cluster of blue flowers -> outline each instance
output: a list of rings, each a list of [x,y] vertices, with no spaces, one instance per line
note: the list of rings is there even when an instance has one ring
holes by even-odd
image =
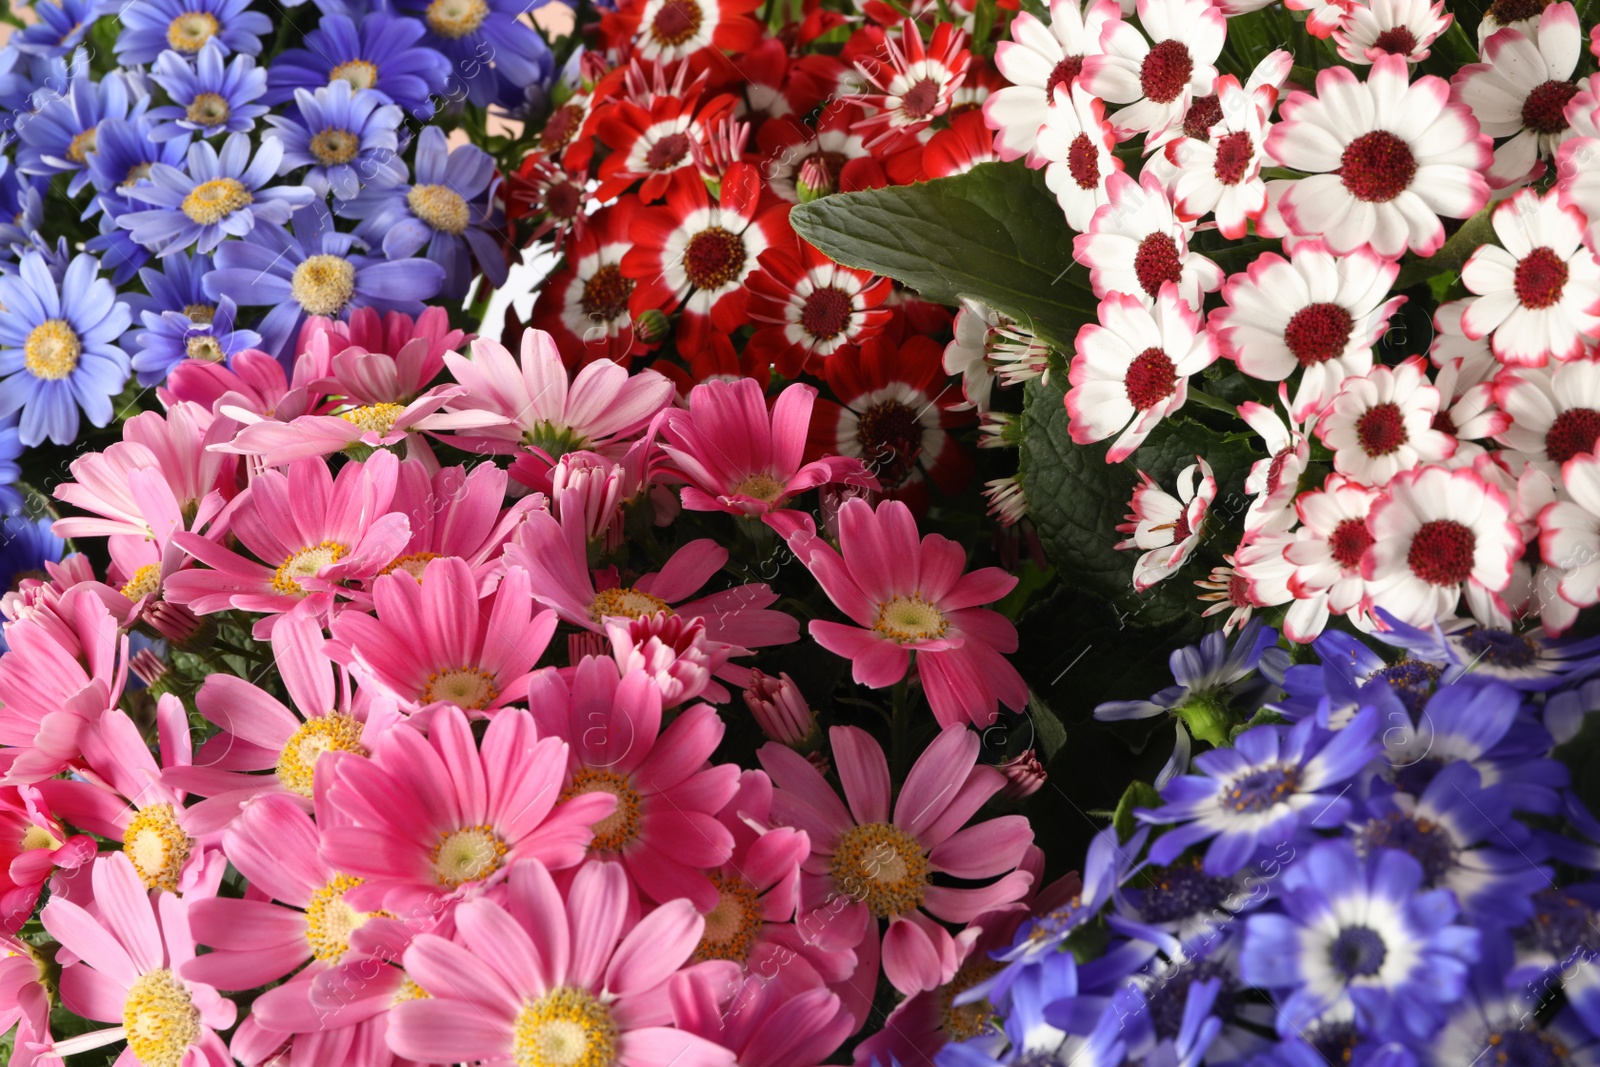
[[[1399,649],[1386,658],[1350,635],[1330,631],[1313,645],[1318,662],[1294,662],[1257,621],[1230,648],[1221,634],[1171,657],[1177,683],[1154,700],[1181,723],[1191,707],[1238,721],[1230,743],[1169,765],[1157,805],[1135,809],[1133,824],[1104,829],[1087,854],[1080,894],[1024,923],[993,974],[955,999],[996,1013],[991,1032],[943,1047],[939,1067],[1194,1067],[1201,1064],[1247,1067],[1591,1067],[1600,1061],[1600,825],[1575,795],[1566,765],[1551,756],[1600,704],[1600,640],[1556,641],[1450,621],[1425,631],[1397,624],[1379,637]],[[1108,718],[1126,716],[1127,704],[1104,709]]]

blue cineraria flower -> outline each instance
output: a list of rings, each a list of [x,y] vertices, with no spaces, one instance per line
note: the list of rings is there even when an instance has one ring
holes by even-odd
[[[1586,882],[1557,887],[1552,881],[1532,894],[1529,901],[1530,917],[1512,933],[1515,947],[1515,964],[1507,984],[1529,985],[1540,982],[1553,973],[1565,970],[1577,961],[1594,961],[1600,954],[1600,883]]]
[[[1075,1019],[1081,1019],[1090,1006],[1079,1001],[1075,964],[1070,953],[1055,953],[1036,966],[1027,968],[1012,985],[1002,1010],[1005,1045],[990,1035],[944,1045],[934,1056],[936,1067],[1028,1067],[1051,1063],[1076,1067],[1116,1067],[1124,1062],[1126,1047],[1121,1038],[1121,1023],[1114,1012],[1102,1011],[1088,1036],[1067,1031]]]
[[[1425,890],[1422,865],[1405,853],[1383,848],[1363,858],[1347,840],[1320,843],[1296,863],[1285,868],[1278,900],[1283,912],[1256,912],[1246,922],[1239,960],[1240,976],[1248,983],[1288,997],[1278,1001],[1280,1034],[1295,1034],[1322,1022],[1342,1023],[1353,1018],[1361,1032],[1429,1037],[1465,988],[1470,964],[1477,959],[1479,930],[1455,923],[1459,910],[1453,894],[1445,889]]]
[[[94,426],[106,426],[113,418],[112,398],[122,390],[131,372],[128,357],[115,343],[131,322],[127,304],[117,301],[114,285],[98,277],[100,262],[91,255],[75,256],[58,284],[41,253],[31,250],[22,256],[18,275],[0,277],[0,302],[8,312],[0,317],[0,418],[19,412],[21,443],[32,448],[48,438],[58,444],[71,444],[77,436],[80,409]]]
[[[1231,747],[1214,749],[1194,758],[1194,769],[1202,773],[1177,777],[1162,790],[1163,807],[1135,813],[1143,822],[1175,825],[1153,843],[1149,855],[1151,864],[1169,865],[1191,846],[1210,839],[1203,866],[1207,873],[1226,877],[1242,869],[1262,849],[1290,839],[1301,827],[1335,827],[1346,820],[1351,804],[1342,791],[1327,793],[1359,773],[1379,750],[1373,739],[1378,723],[1376,711],[1362,711],[1345,729],[1329,734],[1309,719],[1291,727],[1264,725],[1243,731]]]
[[[474,145],[462,145],[450,151],[443,130],[431,125],[420,132],[415,159],[415,183],[382,189],[368,187],[342,207],[341,212],[362,221],[356,232],[373,247],[381,247],[389,259],[407,259],[425,249],[427,258],[445,267],[445,281],[440,293],[449,300],[465,298],[474,274],[472,262],[475,257],[489,285],[502,286],[509,271],[500,231],[503,219],[493,200],[498,181],[494,176],[494,160]]]
[[[13,33],[8,42],[9,47],[23,54],[46,58],[63,56],[81,44],[89,29],[102,16],[116,11],[118,5],[112,0],[39,0],[31,7],[37,21],[32,25]]]
[[[1493,679],[1523,690],[1537,691],[1555,688],[1581,679],[1600,670],[1600,637],[1578,639],[1545,637],[1541,627],[1519,633],[1481,625],[1471,619],[1444,619],[1427,629],[1410,626],[1378,609],[1376,613],[1389,629],[1376,631],[1373,636],[1391,645],[1406,649],[1409,657],[1443,666],[1442,681]]]
[[[179,168],[183,167],[189,142],[188,137],[159,144],[151,140],[152,117],[148,115],[132,120],[120,119],[104,119],[97,129],[96,149],[88,159],[88,173],[97,194],[90,206],[88,216],[104,210],[115,216],[137,208],[126,196],[127,189],[141,182],[148,183],[151,169],[157,163]]]
[[[278,170],[283,148],[277,141],[263,142],[251,160],[249,136],[237,133],[227,136],[220,153],[204,140],[189,147],[186,171],[162,164],[152,165],[149,185],[141,184],[127,190],[128,197],[156,207],[120,215],[117,224],[131,231],[134,239],[164,257],[194,245],[200,253],[215,249],[225,236],[243,236],[259,223],[286,224],[294,211],[316,200],[315,192],[304,186],[267,186]]]
[[[201,305],[189,313],[171,310],[158,313],[146,309],[141,316],[146,329],[134,331],[133,337],[139,348],[132,358],[132,367],[141,386],[153,386],[163,383],[173,367],[187,359],[196,359],[217,363],[227,363],[239,352],[261,346],[261,336],[254,331],[235,329],[237,310],[233,301],[224,295],[209,312],[209,305]]]
[[[8,259],[20,254],[16,249],[29,246],[43,221],[43,195],[49,180],[42,176],[23,174],[14,167],[0,166],[0,213],[0,259]]]
[[[123,28],[115,45],[118,62],[129,66],[153,63],[162,52],[171,49],[189,55],[197,55],[209,41],[215,41],[224,51],[258,55],[262,47],[260,37],[273,31],[272,21],[266,14],[249,10],[251,0],[133,0],[119,11]]]
[[[1148,833],[1147,828],[1141,828],[1124,844],[1113,825],[1098,832],[1089,845],[1082,870],[1080,891],[1065,904],[1027,920],[1019,927],[1011,948],[996,954],[996,958],[1009,963],[1033,964],[1057,953],[1062,943],[1072,932],[1097,916],[1120,882],[1134,867]],[[991,999],[1003,995],[1005,983],[999,983],[989,995]]]
[[[244,133],[254,128],[255,120],[271,110],[267,105],[255,102],[266,92],[267,74],[249,55],[240,54],[224,64],[224,49],[213,39],[201,48],[192,65],[181,53],[165,50],[156,60],[152,76],[174,103],[150,110],[150,118],[160,121],[150,136],[159,142],[184,137],[191,132],[207,138],[223,133]]]
[[[295,90],[298,118],[273,115],[266,120],[273,126],[264,136],[281,141],[285,150],[279,174],[287,174],[302,167],[310,167],[302,181],[323,197],[331,191],[336,198],[346,200],[356,196],[365,186],[386,187],[402,184],[408,176],[404,161],[400,158],[398,130],[404,116],[400,108],[376,93],[354,89],[345,81],[337,80],[315,91]]]
[[[101,258],[104,269],[110,271],[113,284],[119,287],[125,285],[150,258],[149,250],[133,240],[129,232],[119,227],[113,214],[102,213],[99,220],[99,234],[85,242],[85,250]],[[128,301],[136,314],[138,302],[142,300],[142,294],[127,294],[124,299]]]
[[[59,563],[65,547],[64,541],[52,532],[54,518],[30,518],[17,514],[7,514],[0,522],[0,591],[14,590],[18,579],[31,575],[43,576],[45,562]]]
[[[245,240],[225,243],[216,253],[216,268],[204,277],[204,290],[216,301],[228,296],[241,306],[267,306],[271,308],[259,326],[262,350],[281,358],[290,355],[307,314],[346,319],[353,308],[371,307],[382,313],[396,310],[413,316],[421,313],[424,301],[436,295],[445,275],[439,264],[420,259],[383,260],[360,254],[365,248],[354,235],[333,231],[331,218],[304,211],[296,216],[294,233],[276,226],[258,228]]]
[[[1564,983],[1570,1006],[1547,1021],[1541,1021],[1541,1002],[1552,989],[1543,985],[1531,989],[1511,980],[1512,949],[1502,933],[1489,930],[1481,938],[1479,960],[1472,969],[1466,989],[1440,1031],[1429,1042],[1434,1057],[1427,1061],[1429,1067],[1462,1064],[1477,1067],[1600,1067],[1600,1044],[1594,1036],[1600,1032],[1600,1013],[1594,1010],[1596,968],[1592,960],[1578,968]]]
[[[543,38],[520,18],[543,4],[544,0],[427,0],[401,0],[396,5],[401,12],[421,18],[426,28],[425,45],[443,54],[452,66],[452,76],[465,84],[468,102],[481,107],[495,102],[500,94],[500,76],[519,88],[547,79],[553,67],[553,56]]]
[[[30,115],[19,116],[15,127],[20,143],[15,162],[24,173],[44,175],[72,173],[67,192],[74,197],[89,183],[88,156],[96,150],[97,126],[103,119],[122,119],[142,114],[149,101],[144,96],[135,100],[123,75],[112,73],[97,82],[92,79],[86,53],[80,52],[74,57],[71,76],[63,93],[52,96]]]
[[[268,89],[262,102],[275,105],[293,100],[295,89],[315,89],[342,79],[356,89],[378,91],[416,120],[426,122],[434,115],[433,97],[443,92],[450,73],[450,64],[441,53],[420,43],[426,29],[416,20],[378,11],[358,23],[343,15],[327,15],[315,30],[305,35],[305,48],[288,50],[275,58],[268,72]]]
[[[14,414],[0,418],[0,513],[8,514],[20,507],[22,500],[21,494],[15,487],[21,476],[20,466],[17,462],[24,450],[17,426],[17,418]]]
[[[1431,1062],[1422,1060],[1416,1051],[1403,1042],[1364,1036],[1351,1022],[1319,1024],[1302,1033],[1287,1036],[1270,1050],[1247,1061],[1249,1067],[1328,1067],[1331,1063],[1344,1067],[1425,1067],[1436,1067]]]
[[[1325,728],[1339,728],[1362,706],[1373,704],[1379,691],[1386,690],[1411,714],[1419,713],[1433,692],[1443,672],[1442,665],[1424,659],[1404,658],[1392,664],[1358,639],[1346,633],[1331,630],[1323,633],[1311,644],[1321,663],[1288,665],[1272,654],[1263,658],[1263,671],[1284,690],[1285,695],[1267,707],[1293,723],[1312,716]]]
[[[1191,961],[1160,980],[1145,985],[1129,984],[1115,994],[1111,1010],[1124,1024],[1128,1062],[1169,1067],[1199,1067],[1224,1027],[1223,1014],[1231,1014],[1232,1002],[1238,991],[1238,981],[1224,968],[1201,961]]]
[[[1165,867],[1144,866],[1124,883],[1115,898],[1116,910],[1106,919],[1111,928],[1125,936],[1157,946],[1174,958],[1186,952],[1186,946],[1211,943],[1232,923],[1236,913],[1260,901],[1260,877],[1239,875],[1219,876],[1206,873],[1198,857],[1184,857]],[[1286,844],[1278,850],[1280,859],[1293,859],[1293,847]],[[1279,865],[1275,864],[1266,872],[1275,876]]]

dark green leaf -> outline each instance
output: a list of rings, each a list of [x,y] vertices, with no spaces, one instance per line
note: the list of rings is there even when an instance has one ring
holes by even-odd
[[[1160,806],[1161,798],[1153,786],[1142,781],[1132,781],[1128,786],[1117,806],[1113,819],[1113,824],[1116,828],[1120,840],[1126,842],[1138,827],[1133,813],[1135,808],[1155,808]]]

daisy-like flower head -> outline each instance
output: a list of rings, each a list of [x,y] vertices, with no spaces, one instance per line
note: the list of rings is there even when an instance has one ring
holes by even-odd
[[[1596,92],[1600,84],[1592,75],[1586,89],[1574,96],[1564,112],[1571,125],[1571,136],[1562,142],[1556,153],[1558,166],[1556,187],[1560,192],[1563,202],[1579,208],[1591,221],[1600,218],[1600,179],[1593,164],[1600,158],[1600,99]],[[1592,246],[1600,232],[1600,227],[1592,221],[1588,235]]]
[[[321,196],[331,193],[338,201],[351,199],[365,186],[391,186],[405,181],[408,172],[399,156],[397,130],[405,115],[398,105],[384,102],[382,96],[354,88],[344,79],[336,79],[314,91],[296,89],[294,116],[269,116],[268,123],[273,127],[264,137],[282,141],[285,149],[279,171],[286,174],[309,165],[302,181]]]
[[[122,28],[116,40],[116,57],[124,67],[153,63],[163,51],[172,50],[191,57],[196,56],[208,42],[214,41],[223,54],[238,52],[253,56],[261,53],[261,37],[273,31],[272,21],[263,13],[249,10],[248,0],[136,0],[118,13]]]
[[[1321,489],[1299,495],[1294,509],[1301,525],[1295,532],[1297,540],[1283,548],[1284,559],[1296,568],[1288,586],[1295,598],[1285,617],[1284,632],[1292,640],[1303,642],[1314,640],[1323,630],[1330,614],[1360,615],[1367,606],[1366,585],[1361,573],[1362,561],[1374,539],[1365,521],[1380,490],[1333,474]]]
[[[1560,480],[1564,498],[1552,502],[1538,514],[1540,554],[1543,562],[1552,569],[1558,580],[1557,591],[1563,600],[1580,608],[1600,602],[1600,460],[1589,450],[1572,455],[1561,467]]]
[[[87,157],[88,172],[96,194],[86,215],[102,210],[112,218],[136,207],[124,194],[124,188],[145,180],[152,165],[157,162],[181,167],[189,142],[186,135],[170,141],[156,142],[152,135],[154,131],[153,116],[147,115],[131,119],[102,119],[96,127],[96,147]],[[132,267],[120,263],[113,284],[122,284],[132,276]],[[102,219],[102,232],[109,232],[117,229],[111,219]]]
[[[656,95],[644,106],[622,96],[611,101],[597,115],[596,135],[613,151],[600,165],[601,184],[594,195],[598,200],[608,200],[642,180],[639,196],[647,203],[661,199],[677,170],[695,168],[695,150],[706,142],[708,131],[729,113],[735,102],[733,96],[719,95],[701,106],[700,93],[691,87],[683,96],[668,94]]]
[[[424,933],[403,955],[405,970],[426,995],[396,1005],[390,1014],[387,1042],[398,1055],[421,1062],[448,1062],[453,1057],[545,1067],[654,1067],[671,1062],[686,1067],[735,1067],[735,1053],[695,1034],[672,1028],[666,982],[689,963],[705,924],[688,900],[677,900],[661,906],[630,927],[625,910],[629,882],[621,866],[609,863],[585,863],[563,893],[542,863],[530,860],[513,869],[504,898],[467,901],[456,910],[457,940]]]
[[[1557,482],[1562,465],[1576,456],[1595,453],[1600,433],[1600,363],[1582,358],[1552,368],[1522,368],[1497,376],[1494,387],[1496,404],[1510,417],[1509,423],[1495,439]]]
[[[1372,603],[1414,626],[1452,614],[1464,590],[1471,600],[1485,599],[1503,590],[1511,579],[1512,563],[1521,555],[1523,543],[1504,494],[1471,469],[1448,470],[1441,467],[1429,467],[1398,473],[1385,487],[1367,520],[1374,541],[1363,556],[1362,571]]]
[[[1065,403],[1069,416],[1069,431],[1075,444],[1088,444],[1118,435],[1106,454],[1107,463],[1118,463],[1134,452],[1161,420],[1181,408],[1186,400],[1188,378],[1216,361],[1219,349],[1214,334],[1203,327],[1200,315],[1181,295],[1176,284],[1166,282],[1151,308],[1137,297],[1114,291],[1101,301],[1098,310],[1099,323],[1084,325],[1077,335]]]
[[[1488,337],[1497,360],[1512,366],[1542,366],[1548,359],[1571,360],[1581,356],[1600,327],[1600,263],[1584,241],[1586,218],[1577,208],[1563,205],[1556,190],[1540,196],[1535,190],[1523,190],[1498,205],[1491,219],[1500,245],[1480,245],[1462,269],[1462,282],[1477,296],[1462,310],[1461,327],[1470,339]]]
[[[759,257],[759,269],[746,279],[750,297],[747,315],[760,325],[747,346],[775,365],[779,373],[792,379],[803,369],[814,370],[843,346],[857,345],[881,332],[892,318],[891,310],[883,306],[893,292],[890,279],[840,265],[808,243],[801,241],[797,252],[785,247],[771,247]]]
[[[1412,63],[1419,63],[1429,57],[1431,44],[1452,25],[1453,15],[1445,13],[1443,0],[1370,0],[1370,7],[1367,3],[1351,2],[1333,35],[1341,57],[1359,66],[1369,64],[1382,55],[1397,55]]]
[[[1260,174],[1265,157],[1266,113],[1231,75],[1223,75],[1215,84],[1219,119],[1206,128],[1202,137],[1179,137],[1167,143],[1163,158],[1178,170],[1170,185],[1171,200],[1180,219],[1195,219],[1213,213],[1219,231],[1230,240],[1245,236],[1248,221],[1258,218],[1266,206],[1266,188]],[[1209,116],[1200,116],[1195,122],[1204,122]]]
[[[1383,848],[1362,859],[1349,841],[1331,841],[1315,846],[1302,862],[1285,866],[1281,913],[1254,914],[1247,920],[1239,962],[1241,976],[1250,984],[1291,994],[1280,1005],[1279,1025],[1292,1032],[1320,1023],[1347,1023],[1353,1018],[1368,1031],[1408,1033],[1422,1039],[1433,1032],[1445,1011],[1464,991],[1469,962],[1476,956],[1478,930],[1453,923],[1459,911],[1453,895],[1446,889],[1425,890],[1423,866],[1406,853]]]
[[[584,225],[565,238],[563,267],[542,283],[529,321],[533,327],[551,334],[564,359],[586,364],[603,358],[626,365],[634,352],[648,349],[636,333],[628,304],[637,282],[622,273],[622,259],[631,247],[628,233],[639,204],[636,197],[628,195],[584,218]]]
[[[1224,12],[1207,0],[1139,0],[1136,6],[1140,28],[1119,18],[1105,23],[1100,35],[1100,53],[1086,56],[1079,76],[1087,91],[1111,103],[1125,105],[1112,114],[1111,119],[1121,139],[1143,132],[1156,137],[1187,114],[1194,97],[1210,94],[1217,72],[1214,64],[1223,47],[1226,34]]]
[[[850,190],[859,187],[854,180],[860,168],[874,169],[878,166],[860,134],[853,132],[854,124],[865,114],[859,106],[836,101],[826,106],[815,123],[802,123],[788,117],[763,123],[757,132],[758,144],[765,158],[761,168],[768,188],[779,197],[792,203],[800,200],[798,184],[800,171],[813,163],[812,176],[821,184],[807,183],[815,196],[836,189]]]
[[[1112,293],[1134,294],[1152,306],[1166,284],[1172,283],[1191,308],[1200,308],[1204,294],[1219,289],[1222,283],[1222,273],[1210,259],[1189,251],[1188,241],[1195,227],[1177,213],[1165,187],[1153,170],[1146,169],[1138,182],[1121,172],[1106,176],[1107,203],[1096,210],[1087,231],[1074,238],[1074,260],[1089,267],[1091,285],[1096,296],[1103,298]]]
[[[618,29],[633,37],[635,48],[643,59],[664,65],[691,58],[701,63],[716,50],[737,53],[749,52],[761,42],[761,26],[753,16],[760,6],[757,0],[631,0],[618,8]]]
[[[1483,175],[1492,161],[1490,142],[1465,104],[1451,100],[1449,83],[1429,75],[1410,83],[1407,61],[1397,55],[1377,57],[1364,83],[1345,67],[1319,71],[1316,96],[1295,91],[1281,107],[1282,120],[1268,134],[1267,151],[1279,165],[1314,174],[1289,185],[1278,205],[1285,225],[1297,236],[1321,236],[1332,251],[1343,254],[1368,246],[1380,256],[1395,258],[1407,250],[1431,256],[1446,238],[1439,217],[1467,218],[1488,200],[1489,188]]]
[[[165,90],[173,104],[151,109],[147,117],[160,123],[150,132],[149,139],[159,142],[178,140],[191,133],[210,138],[222,133],[246,133],[254,128],[255,121],[271,109],[258,101],[266,92],[268,71],[257,67],[252,56],[240,54],[225,62],[225,48],[210,40],[192,60],[173,49],[160,53],[150,77]]]
[[[1268,456],[1253,463],[1245,484],[1245,491],[1254,497],[1244,519],[1245,529],[1249,532],[1283,530],[1294,524],[1293,503],[1309,459],[1309,436],[1314,426],[1314,421],[1301,424],[1290,415],[1286,418],[1275,409],[1251,401],[1239,406],[1239,415],[1263,440]],[[1287,386],[1279,385],[1279,399],[1287,414]]]
[[[90,71],[87,50],[75,54],[69,67],[57,76],[66,82],[52,81],[12,123],[18,142],[16,162],[19,173],[46,175],[71,173],[66,192],[75,197],[89,181],[88,157],[96,151],[98,124],[105,119],[140,118],[149,101],[133,89],[124,75],[116,71],[97,81]]]
[[[1115,545],[1117,549],[1143,551],[1134,567],[1133,582],[1135,590],[1141,592],[1174,573],[1185,563],[1204,535],[1204,522],[1216,492],[1216,480],[1204,456],[1196,456],[1197,462],[1181,470],[1176,479],[1177,497],[1167,493],[1144,472],[1140,472],[1141,484],[1134,489],[1125,523],[1118,526],[1118,531],[1132,535]]]
[[[932,918],[962,924],[1023,897],[1033,877],[1018,869],[1033,835],[1022,816],[1002,816],[965,826],[982,805],[1005,785],[1005,776],[991,767],[976,765],[979,737],[960,723],[952,723],[917,757],[891,807],[891,781],[886,757],[872,736],[855,727],[832,727],[829,737],[845,795],[843,802],[811,763],[787,746],[769,742],[757,754],[774,783],[772,818],[806,832],[812,850],[802,867],[800,904],[806,925],[821,915],[824,937],[855,945],[859,967],[879,956],[879,921],[888,920],[881,947],[884,973],[896,988],[908,994],[940,985],[951,976],[941,972],[939,956],[954,956],[953,937]],[[935,883],[937,874],[988,884],[962,889]]]
[[[1399,472],[1449,459],[1457,449],[1454,437],[1433,427],[1442,404],[1438,389],[1429,383],[1422,357],[1413,357],[1394,367],[1378,365],[1363,375],[1347,377],[1315,429],[1324,445],[1334,451],[1333,464],[1339,473],[1367,485],[1382,486]]]
[[[427,29],[417,20],[375,10],[357,21],[343,14],[325,13],[315,29],[304,35],[304,48],[287,49],[274,57],[267,72],[268,87],[262,101],[270,106],[292,101],[296,89],[315,90],[337,80],[345,81],[355,89],[375,91],[419,121],[429,121],[434,111],[433,95],[443,92],[451,65],[440,52],[419,43]]]
[[[910,653],[917,654],[917,669],[934,715],[943,726],[968,721],[982,727],[995,721],[1000,703],[1017,710],[1027,701],[1023,680],[1004,655],[1016,650],[1015,627],[996,612],[979,606],[999,599],[1015,585],[1015,579],[997,568],[984,568],[963,575],[964,554],[956,543],[934,533],[919,539],[910,508],[898,501],[885,501],[874,508],[863,499],[851,499],[839,509],[839,552],[802,530],[789,541],[831,599],[855,625],[819,620],[810,623],[810,635],[827,649],[852,661],[852,675],[857,683],[880,689],[902,679],[910,665]]]
[[[449,65],[447,79],[452,76],[465,87],[468,101],[476,106],[485,106],[495,100],[504,84],[519,92],[535,83],[548,84],[555,63],[547,43],[528,21],[518,20],[528,10],[523,0],[403,0],[395,5],[396,13],[421,20],[427,31],[420,44],[442,55]],[[368,76],[365,70],[348,72],[362,78]],[[361,87],[352,76],[351,83]]]
[[[1299,368],[1302,372],[1290,410],[1297,421],[1313,417],[1332,401],[1346,376],[1365,374],[1372,366],[1372,350],[1405,298],[1388,296],[1399,265],[1366,249],[1339,257],[1316,241],[1298,242],[1286,258],[1267,252],[1253,261],[1245,273],[1231,275],[1223,289],[1224,306],[1211,314],[1210,324],[1226,356],[1235,361],[1247,376],[1281,382]]]
[[[104,0],[45,0],[34,13],[36,21],[15,31],[9,42],[14,50],[21,55],[52,59],[64,56],[78,47],[98,19],[114,10],[114,5]]]
[[[1047,24],[1026,11],[1017,13],[1010,25],[1010,40],[997,42],[993,62],[1010,84],[994,92],[984,101],[983,112],[987,126],[996,131],[995,150],[1004,161],[1029,156],[1030,165],[1039,165],[1034,151],[1041,127],[1047,124],[1051,110],[1058,106],[1054,91],[1060,86],[1070,91],[1082,69],[1085,57],[1099,51],[1101,30],[1109,22],[1120,18],[1120,9],[1113,0],[1090,0],[1086,11],[1081,0],[1053,0]]]
[[[1105,115],[1104,103],[1075,82],[1070,89],[1064,86],[1054,89],[1056,103],[1047,113],[1044,125],[1039,129],[1033,156],[1046,169],[1046,184],[1056,196],[1071,229],[1085,232],[1098,210],[1109,202],[1107,183],[1110,176],[1121,172],[1124,163],[1113,154],[1115,134]]]
[[[901,23],[899,37],[883,36],[881,53],[858,57],[854,64],[871,89],[849,97],[847,101],[872,109],[873,113],[855,123],[853,129],[864,137],[869,148],[919,132],[951,108],[953,94],[965,78],[972,54],[965,48],[966,34],[952,23],[939,23],[925,48],[918,23],[908,18]]]
[[[92,837],[66,829],[36,786],[0,786],[0,885],[0,944],[5,944],[4,938],[21,929],[31,919],[47,881],[57,869],[74,870],[94,860],[97,847]],[[4,995],[0,992],[0,1022],[5,1022]],[[0,949],[0,968],[4,968],[6,957]]]
[[[414,317],[396,310],[381,314],[371,306],[352,309],[347,322],[320,316],[310,319],[310,337],[303,348],[328,367],[329,377],[315,384],[361,404],[405,403],[416,398],[444,368],[444,355],[461,347],[466,333],[450,328],[446,308],[428,307]]]

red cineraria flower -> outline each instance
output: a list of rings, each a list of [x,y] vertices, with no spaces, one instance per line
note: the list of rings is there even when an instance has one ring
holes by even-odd
[[[859,134],[852,128],[866,115],[862,109],[854,105],[836,102],[828,106],[814,125],[791,119],[766,122],[757,133],[758,144],[766,160],[762,169],[772,192],[791,202],[798,202],[797,182],[808,163],[813,165],[812,172],[825,179],[820,188],[808,182],[813,192],[849,191],[882,185],[881,177],[875,182],[871,174],[881,175],[881,168]],[[869,174],[858,177],[864,168]]]
[[[629,0],[601,19],[602,36],[608,44],[620,44],[623,38],[632,38],[635,52],[643,59],[656,63],[668,63],[692,57],[703,63],[710,49],[738,53],[747,51],[758,43],[762,35],[761,25],[749,15],[761,6],[760,0]]]
[[[940,23],[926,49],[915,21],[904,20],[899,42],[885,35],[879,53],[857,57],[854,65],[875,91],[856,94],[850,101],[875,109],[875,113],[857,122],[855,128],[875,146],[903,134],[919,132],[950,108],[955,89],[962,83],[970,60],[970,52],[963,47],[967,36],[953,24]]]
[[[747,314],[754,322],[771,324],[758,330],[749,341],[749,348],[774,365],[784,377],[793,378],[803,369],[810,369],[845,346],[856,345],[882,331],[893,314],[882,305],[891,293],[890,280],[836,263],[806,242],[799,242],[797,255],[793,246],[773,247],[760,256],[760,267],[746,282],[751,295]]]
[[[531,238],[536,239],[552,233],[555,250],[560,251],[570,233],[582,231],[591,219],[583,210],[589,196],[585,189],[585,176],[581,173],[570,172],[549,157],[535,151],[527,157],[517,172],[508,175],[505,186],[508,220],[537,216],[543,216]]]
[[[691,390],[699,383],[711,380],[737,381],[742,378],[753,378],[766,390],[771,378],[770,364],[759,358],[753,346],[747,343],[742,353],[736,351],[731,339],[725,334],[705,330],[688,351],[680,342],[679,356],[688,362],[687,370],[658,359],[653,368],[675,383],[679,400],[685,403]]]
[[[964,402],[960,389],[952,387],[942,365],[942,346],[928,336],[912,336],[899,345],[887,336],[878,336],[856,350],[843,349],[824,364],[823,373],[838,403],[820,399],[814,409],[808,458],[830,454],[857,457],[878,478],[886,496],[904,500],[916,510],[925,509],[929,496],[926,483],[930,480],[946,494],[960,493],[974,473],[972,461],[947,430],[972,420],[971,411],[955,410]]]
[[[621,262],[630,245],[628,231],[638,209],[638,201],[630,195],[591,216],[589,225],[567,243],[565,265],[548,279],[542,287],[532,313],[531,324],[551,334],[569,367],[605,357],[624,363],[633,351],[644,346],[635,336],[628,304],[636,282],[622,273]]]
[[[981,110],[965,111],[954,118],[949,128],[936,132],[923,148],[922,157],[923,170],[929,179],[951,176],[964,173],[980,163],[998,161],[1000,157],[995,150],[993,133],[986,127]]]
[[[599,167],[600,186],[595,195],[604,202],[625,190],[636,181],[643,179],[640,195],[648,203],[662,198],[672,175],[681,169],[694,169],[694,147],[705,139],[705,130],[732,109],[736,98],[726,95],[717,96],[700,108],[698,93],[685,96],[656,95],[646,108],[628,99],[616,99],[605,106],[597,123],[598,136],[613,151]]]

